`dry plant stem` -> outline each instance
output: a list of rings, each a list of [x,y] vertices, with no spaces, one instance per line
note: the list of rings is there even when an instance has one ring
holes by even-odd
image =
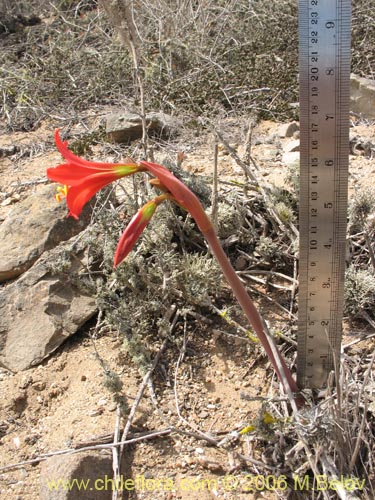
[[[283,306],[278,302],[276,301],[271,297],[267,294],[258,289],[251,287],[251,285],[248,285],[249,289],[253,290],[254,292],[263,297],[269,302],[277,306],[280,310],[289,315],[290,315],[289,311]],[[296,321],[297,320],[297,316],[293,315],[292,314],[291,318]]]
[[[289,314],[290,320],[293,316],[293,311],[296,292],[298,285],[298,279],[297,281],[298,274],[297,259],[294,260],[293,273],[293,287],[292,285],[290,304]]]
[[[244,312],[262,344],[279,378],[283,383],[286,392],[290,391],[294,393],[299,392],[298,386],[293,378],[291,373],[278,351],[277,354],[279,359],[277,362],[264,329],[264,323],[258,311],[253,302],[250,298],[244,286],[231,265],[217,238],[213,227],[204,233],[205,237],[209,244],[212,251],[221,267],[224,274]],[[278,362],[281,364],[285,377],[279,370]]]
[[[116,443],[110,442],[112,443],[93,445],[85,446],[78,448],[60,450],[43,454],[36,458],[0,467],[0,474],[12,470],[17,469],[26,465],[31,465],[36,464],[48,459],[49,457],[61,455],[68,455],[88,451],[108,449],[115,447],[124,446],[166,435],[171,434],[172,429],[168,428],[151,432],[139,437],[129,439]]]
[[[360,314],[360,318],[361,317],[369,323],[372,328],[375,328],[375,323],[374,321],[364,309]]]
[[[117,446],[119,440],[120,432],[121,410],[120,405],[117,405],[116,416],[116,424],[113,442],[114,446],[115,445],[112,449],[113,463],[113,474],[114,484],[118,484],[118,479],[120,474],[119,455],[119,450]],[[117,500],[118,496],[117,488],[112,491],[112,500]]]
[[[249,122],[248,123],[248,129],[246,134],[244,159],[245,163],[250,164],[250,163],[252,156],[252,139],[253,131],[256,125],[256,121],[254,118],[250,118]],[[247,185],[249,181],[249,177],[246,171],[245,172],[245,177],[246,181],[244,189],[244,193],[246,197],[247,195]]]
[[[212,196],[212,203],[211,216],[213,223],[214,227],[217,228],[218,203],[218,143],[215,137],[214,150],[214,158],[213,173]]]
[[[193,432],[177,428],[171,423],[167,419],[159,408],[152,381],[153,380],[149,379],[148,386],[151,398],[152,403],[160,418],[167,426],[171,431],[181,435],[192,437],[196,439],[204,440],[208,443],[213,446],[218,446],[219,442],[210,436],[209,436],[198,430],[197,432]]]
[[[140,46],[142,42],[137,30],[131,10],[132,0],[102,0],[101,4],[106,12],[111,22],[117,30],[123,43],[130,49],[130,41],[137,46]]]
[[[147,161],[148,157],[148,135],[147,130],[146,115],[144,93],[144,89],[143,82],[139,68],[137,54],[134,48],[134,53],[133,57],[134,63],[134,70],[138,86],[140,97],[141,118],[142,122],[142,143],[144,152],[144,156]]]
[[[125,441],[127,436],[136,411],[142,397],[145,389],[152,374],[160,360],[161,357],[166,348],[169,339],[170,338],[166,337],[154,360],[150,369],[146,374],[143,379],[132,407],[129,414],[122,436],[122,441]],[[174,316],[170,327],[170,333],[172,333],[177,321],[179,315],[177,310],[173,304],[167,311],[164,317],[167,321],[171,320],[172,316]],[[124,446],[121,446],[120,449],[119,459],[119,463],[121,463],[121,456],[123,452]]]
[[[148,140],[145,105],[144,87],[139,64],[140,59],[139,48],[142,44],[142,40],[139,35],[134,19],[132,11],[132,6],[133,2],[128,0],[109,0],[111,1],[102,0],[101,3],[114,27],[116,28],[124,45],[126,45],[129,51],[133,61],[133,70],[139,93],[140,107],[140,115],[142,123],[142,143],[145,159],[148,159]]]
[[[137,409],[149,380],[159,361],[167,345],[168,336],[164,341],[157,355],[156,356],[150,369],[144,377],[142,382],[138,390],[138,392],[132,407],[129,414],[122,436],[121,443],[118,454],[117,461],[117,467],[114,471],[115,478],[120,476],[120,466],[126,440],[128,434]],[[169,320],[175,311],[175,308],[172,307],[167,313],[166,316]],[[174,327],[177,320],[178,315],[175,315],[171,327],[171,332]],[[117,500],[117,493],[113,491],[113,500]]]
[[[369,253],[371,262],[374,270],[375,270],[375,256],[371,245],[372,243],[370,239],[368,234],[366,233],[365,237]]]
[[[268,194],[269,188],[266,189],[259,181],[257,177],[251,170],[248,165],[239,157],[235,149],[231,147],[221,134],[216,130],[215,131],[216,135],[236,162],[244,171],[247,176],[257,185],[262,196],[268,208],[269,213],[272,217],[271,221],[274,226],[277,222],[278,227],[275,227],[276,230],[280,229],[289,234],[292,240],[292,236],[296,237],[299,233],[295,226],[290,221],[287,225],[282,222],[277,214],[273,208],[272,209],[273,205]],[[249,156],[251,162],[255,168],[257,168],[256,164],[253,158]]]
[[[163,343],[159,351],[154,360],[153,364],[151,368],[144,377],[142,382],[138,390],[137,395],[134,402],[130,412],[123,432],[121,441],[125,442],[131,425],[136,411],[142,397],[144,391],[147,386],[148,382],[160,359],[162,354],[166,347],[169,338],[166,338]],[[121,463],[121,456],[125,445],[121,445],[119,459],[119,463]]]
[[[323,468],[323,470],[328,477],[330,477],[337,482],[337,487],[336,492],[338,496],[341,500],[354,500],[359,498],[358,496],[345,489],[343,485],[340,484],[339,478],[339,474],[331,458],[327,456],[324,452],[320,458]]]
[[[349,470],[352,471],[356,462],[360,448],[363,430],[366,422],[367,408],[367,401],[365,401],[365,407],[363,411],[363,415],[362,420],[360,427],[360,431],[357,438],[354,451],[350,461]],[[358,395],[357,406],[359,409],[365,388],[368,386],[368,383],[373,366],[375,362],[375,351],[374,351],[367,369],[365,375],[361,389]]]

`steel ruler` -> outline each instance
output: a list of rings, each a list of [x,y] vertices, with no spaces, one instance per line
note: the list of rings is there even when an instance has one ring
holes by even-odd
[[[341,344],[345,262],[348,176],[349,132],[351,9],[351,0],[299,0],[299,62],[300,84],[300,191],[299,318],[297,369],[297,381],[300,388],[320,388],[325,385],[329,373],[338,364]]]

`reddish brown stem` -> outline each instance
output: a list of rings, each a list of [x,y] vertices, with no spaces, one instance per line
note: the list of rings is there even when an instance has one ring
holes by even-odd
[[[234,270],[220,244],[213,228],[204,232],[205,237],[222,270],[238,301],[257,335],[265,350],[279,378],[282,382],[286,391],[289,389],[294,393],[299,392],[298,386],[293,378],[291,372],[280,354],[279,360],[288,383],[289,387],[285,387],[285,380],[280,371],[263,326],[263,321],[257,309],[252,300],[249,296],[244,286]]]

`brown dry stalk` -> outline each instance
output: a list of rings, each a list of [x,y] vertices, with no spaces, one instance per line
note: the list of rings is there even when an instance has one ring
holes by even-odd
[[[134,6],[132,1],[122,0],[113,0],[109,1],[101,0],[101,4],[106,12],[109,19],[112,24],[118,32],[123,43],[128,49],[133,61],[133,69],[139,93],[140,103],[140,115],[142,122],[142,142],[145,159],[148,159],[148,138],[146,118],[145,97],[143,79],[141,75],[140,64],[141,59],[140,50],[142,42],[140,37],[134,20],[133,11]]]

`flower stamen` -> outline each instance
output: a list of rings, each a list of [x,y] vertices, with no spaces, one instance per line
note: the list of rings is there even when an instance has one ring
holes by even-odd
[[[55,195],[55,197],[56,201],[60,203],[64,198],[66,198],[69,188],[68,185],[64,185],[62,186],[58,186],[57,188],[57,192]]]

